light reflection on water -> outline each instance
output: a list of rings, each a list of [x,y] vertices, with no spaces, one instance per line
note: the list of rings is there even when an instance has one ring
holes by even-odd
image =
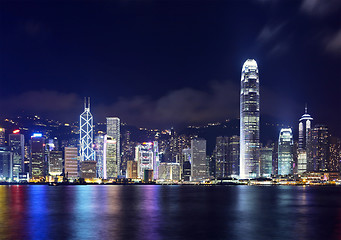
[[[340,239],[341,215],[341,187],[290,187],[286,186],[272,187],[242,186],[156,186],[152,185],[130,186],[60,186],[52,187],[42,185],[38,186],[0,186],[0,239],[180,239]]]

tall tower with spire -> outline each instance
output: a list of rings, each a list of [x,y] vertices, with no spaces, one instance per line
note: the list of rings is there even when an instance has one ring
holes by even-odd
[[[305,112],[299,120],[299,149],[302,149],[306,150],[308,141],[309,141],[309,130],[311,129],[312,125],[313,118],[308,114],[307,103],[305,106]]]
[[[95,160],[94,156],[93,143],[93,117],[90,111],[90,99],[89,97],[84,99],[84,111],[80,116],[80,160],[83,161],[93,161]]]
[[[253,178],[258,177],[260,173],[259,158],[260,149],[259,146],[259,132],[260,110],[259,74],[257,63],[254,59],[249,59],[245,61],[242,70],[241,81],[240,104],[240,178],[244,179],[247,178]]]

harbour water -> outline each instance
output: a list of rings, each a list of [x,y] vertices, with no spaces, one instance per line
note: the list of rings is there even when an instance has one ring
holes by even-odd
[[[341,187],[309,186],[172,186],[146,185],[131,186],[119,185],[98,185],[80,186],[14,185],[10,186],[0,186],[0,239],[153,239],[236,239],[240,240],[255,239],[341,239]]]

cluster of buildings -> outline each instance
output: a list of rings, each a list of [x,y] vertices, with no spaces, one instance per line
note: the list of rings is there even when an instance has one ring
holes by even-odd
[[[60,146],[58,139],[46,136],[42,133],[33,133],[29,140],[25,142],[25,137],[18,128],[6,137],[4,128],[0,128],[0,181],[7,182],[75,182],[79,181],[94,182],[138,182],[181,183],[205,182],[216,179],[299,178],[324,178],[329,175],[339,179],[341,155],[341,140],[331,136],[326,125],[313,125],[313,118],[309,115],[306,107],[305,112],[298,122],[298,141],[294,140],[293,128],[283,128],[279,131],[277,140],[262,146],[260,139],[260,103],[258,66],[255,60],[249,59],[243,64],[241,79],[240,106],[240,135],[224,136],[218,136],[212,153],[207,153],[207,141],[194,134],[177,134],[174,129],[162,131],[152,130],[152,135],[149,141],[143,142],[132,141],[130,131],[121,131],[121,123],[119,117],[106,117],[106,131],[94,131],[93,117],[90,111],[90,99],[86,99],[84,103],[84,111],[80,116],[78,140],[69,142]]]

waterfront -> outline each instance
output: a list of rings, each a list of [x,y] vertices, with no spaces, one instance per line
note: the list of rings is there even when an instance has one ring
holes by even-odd
[[[148,185],[130,186],[118,185],[65,186],[27,185],[13,186],[0,186],[0,239],[7,239],[341,239],[341,187],[305,186],[168,186]]]

